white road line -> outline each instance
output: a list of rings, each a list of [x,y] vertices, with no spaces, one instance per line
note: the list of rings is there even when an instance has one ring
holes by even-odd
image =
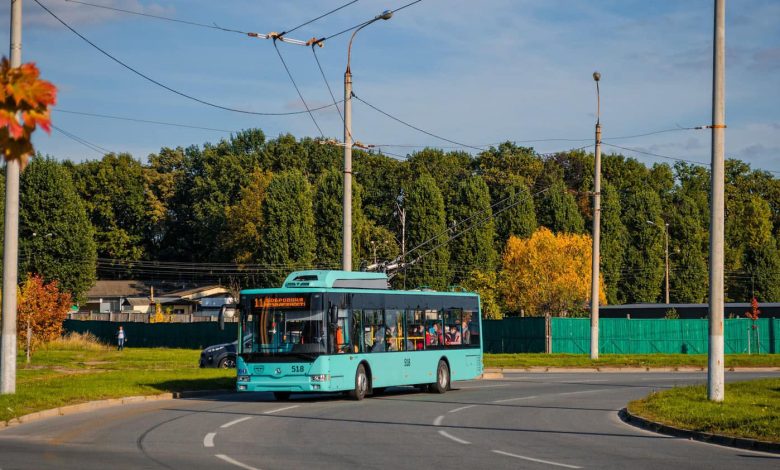
[[[238,423],[251,419],[251,417],[243,417],[230,422],[224,424],[219,427],[221,428],[227,428]]]
[[[439,434],[460,444],[466,445],[470,444],[470,442],[453,436],[442,430],[438,430]]]
[[[249,470],[261,470],[257,468],[250,466],[238,461],[231,458],[223,454],[215,454],[215,458],[216,457],[226,462],[244,469]]]
[[[205,435],[203,442],[204,447],[214,447],[214,438],[216,434],[217,433],[213,432]]]
[[[444,418],[444,415],[441,415],[436,418],[433,423],[434,426],[440,426]]]
[[[299,407],[299,405],[292,405],[294,406],[290,406],[277,409],[273,410],[266,411],[262,414],[271,414],[287,410]]]
[[[449,411],[449,413],[454,413],[473,407],[477,406],[475,405],[467,405],[469,406],[465,406],[454,409]]]
[[[570,392],[559,393],[550,395],[551,396],[557,396],[570,395],[588,393],[602,392],[606,391],[617,390],[615,389],[598,389],[596,390],[589,390]]]
[[[528,457],[510,453],[497,450],[492,450],[492,452],[503,455],[529,461],[551,465],[556,466],[575,469],[579,469],[583,467],[571,465],[554,462],[545,460]]]
[[[512,398],[508,399],[496,400],[491,403],[502,403],[514,401],[530,399],[538,398],[538,396],[526,396],[524,397]]]
[[[491,385],[477,386],[467,387],[459,386],[458,385],[457,390],[466,390],[473,389],[488,388],[507,387],[513,385],[507,384],[503,384],[501,385]]]

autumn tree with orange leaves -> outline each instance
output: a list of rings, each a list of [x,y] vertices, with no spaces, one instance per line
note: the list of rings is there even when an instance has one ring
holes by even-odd
[[[56,87],[49,82],[39,78],[39,71],[34,63],[28,63],[15,68],[11,66],[7,58],[3,58],[0,64],[0,148],[6,161],[19,159],[21,168],[25,167],[28,157],[34,152],[30,137],[38,125],[48,133],[51,128],[49,107],[56,103]]]
[[[541,316],[547,314],[554,316],[570,316],[585,312],[589,304],[591,285],[591,260],[592,244],[590,236],[563,233],[555,234],[545,227],[541,227],[528,240],[511,236],[507,242],[503,258],[503,265],[499,290],[509,311],[518,312],[523,311],[526,316]],[[606,304],[602,277],[600,281],[599,295],[601,304]]]
[[[36,274],[29,274],[27,278],[18,291],[17,299],[18,305],[17,327],[19,343],[30,345],[30,354],[38,346],[58,338],[62,335],[63,323],[72,304],[71,293],[59,291],[56,281],[45,283],[42,277]],[[32,334],[28,343],[28,331]]]

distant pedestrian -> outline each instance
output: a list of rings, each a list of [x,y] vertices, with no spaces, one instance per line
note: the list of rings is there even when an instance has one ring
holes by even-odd
[[[119,328],[116,334],[117,342],[118,346],[118,350],[123,350],[126,339],[126,335],[124,330],[122,326],[119,326]]]

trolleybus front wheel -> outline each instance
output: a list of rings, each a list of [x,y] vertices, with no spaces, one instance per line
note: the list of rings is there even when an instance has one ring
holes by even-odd
[[[354,389],[349,393],[350,397],[354,399],[359,401],[364,399],[367,394],[369,386],[368,382],[368,378],[363,364],[359,364],[357,368],[355,379],[355,385]]]
[[[440,360],[438,364],[436,377],[437,377],[436,382],[430,385],[430,390],[434,392],[439,394],[444,393],[448,390],[450,383],[450,373],[449,368],[444,360]]]

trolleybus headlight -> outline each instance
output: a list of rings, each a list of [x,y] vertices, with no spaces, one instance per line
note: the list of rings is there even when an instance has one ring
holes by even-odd
[[[241,382],[248,382],[250,381],[250,377],[248,376],[247,376],[242,375],[238,376],[238,381]]]
[[[238,368],[238,375],[246,375],[248,374],[248,370],[244,368],[240,368],[239,370]]]
[[[311,381],[316,382],[322,382],[329,381],[330,379],[330,375],[328,374],[321,374],[317,375],[312,375],[311,377]]]

